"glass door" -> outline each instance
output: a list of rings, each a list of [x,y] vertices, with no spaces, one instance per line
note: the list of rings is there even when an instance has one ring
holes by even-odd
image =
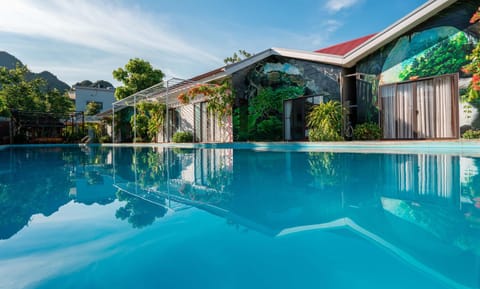
[[[458,75],[445,75],[443,76],[380,86],[381,116],[381,123],[383,131],[383,137],[386,139],[427,139],[450,138],[458,138],[459,134],[458,107]]]

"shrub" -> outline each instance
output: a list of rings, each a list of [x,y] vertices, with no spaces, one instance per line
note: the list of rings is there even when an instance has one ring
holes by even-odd
[[[142,101],[137,104],[136,113],[136,119],[134,114],[130,118],[130,124],[133,130],[136,130],[136,135],[142,138],[145,142],[157,141],[157,135],[160,129],[164,124],[166,112],[166,108],[165,104],[160,103],[156,102],[150,102]]]
[[[102,143],[111,143],[112,141],[111,137],[108,135],[103,135],[105,136],[101,136],[99,139],[99,142]]]
[[[278,141],[282,139],[282,135],[283,125],[282,121],[276,117],[272,116],[269,117],[269,118],[258,123],[256,133],[257,133],[256,140],[265,141]]]
[[[65,138],[66,143],[76,143],[80,140],[86,135],[84,132],[80,131],[74,131],[72,132],[67,132]]]
[[[462,138],[467,139],[479,139],[480,137],[480,130],[476,130],[470,129],[463,133]]]
[[[188,132],[176,132],[173,136],[173,142],[178,143],[182,143],[193,142],[193,135],[192,133],[187,131]]]
[[[337,101],[328,101],[328,102],[320,104],[314,107],[308,115],[307,119],[307,123],[309,128],[309,141],[340,141],[344,139],[341,134],[343,111],[341,104]]]
[[[376,123],[368,122],[366,123],[356,125],[353,132],[354,138],[356,140],[377,140],[381,138],[382,136],[382,132],[380,128]]]

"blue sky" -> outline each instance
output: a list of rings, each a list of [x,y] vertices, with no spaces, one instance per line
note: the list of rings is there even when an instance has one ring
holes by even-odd
[[[139,57],[149,61],[156,68],[160,68],[170,77],[188,78],[222,66],[224,58],[240,48],[255,53],[271,47],[293,48],[310,51],[380,31],[423,4],[426,0],[391,0],[387,1],[371,0],[325,0],[321,1],[305,0],[288,1],[258,0],[231,1],[221,0],[128,1],[118,0],[107,1],[97,0],[14,0],[0,0],[0,50],[9,52],[27,64],[32,71],[38,72],[48,70],[70,85],[82,80],[106,80],[118,85],[112,78],[112,71],[128,62],[130,58]]]

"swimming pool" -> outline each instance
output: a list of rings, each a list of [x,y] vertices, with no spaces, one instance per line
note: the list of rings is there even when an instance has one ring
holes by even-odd
[[[480,158],[469,154],[439,153],[360,153],[284,150],[264,150],[219,148],[115,147],[68,147],[47,146],[43,147],[10,147],[0,151],[0,288],[480,288]]]

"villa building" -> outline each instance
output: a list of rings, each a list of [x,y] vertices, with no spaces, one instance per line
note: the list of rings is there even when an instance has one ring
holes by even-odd
[[[278,48],[271,48],[239,62],[219,68],[186,81],[163,85],[159,88],[131,96],[114,104],[119,108],[137,101],[154,99],[168,104],[168,124],[160,141],[170,141],[175,131],[191,131],[197,142],[213,142],[277,140],[292,141],[306,140],[309,135],[305,117],[312,106],[330,100],[337,100],[347,109],[349,122],[343,126],[372,122],[379,124],[382,130],[384,139],[454,139],[460,137],[462,127],[480,127],[480,119],[476,108],[478,104],[462,101],[468,93],[472,76],[461,69],[470,62],[467,57],[476,45],[480,36],[480,25],[469,21],[480,5],[480,0],[431,0],[380,32],[318,50],[313,52]],[[234,93],[233,115],[220,119],[207,110],[208,97],[200,94],[188,103],[181,102],[181,94],[198,84],[218,84],[226,80],[230,82]],[[260,98],[279,101],[268,114],[259,116],[252,108]]]
[[[106,111],[112,108],[112,103],[116,101],[114,96],[115,88],[105,88],[91,87],[81,86],[75,85],[69,93],[70,98],[75,100],[75,111],[85,111],[88,104],[92,102],[98,103],[100,108],[100,112]]]

